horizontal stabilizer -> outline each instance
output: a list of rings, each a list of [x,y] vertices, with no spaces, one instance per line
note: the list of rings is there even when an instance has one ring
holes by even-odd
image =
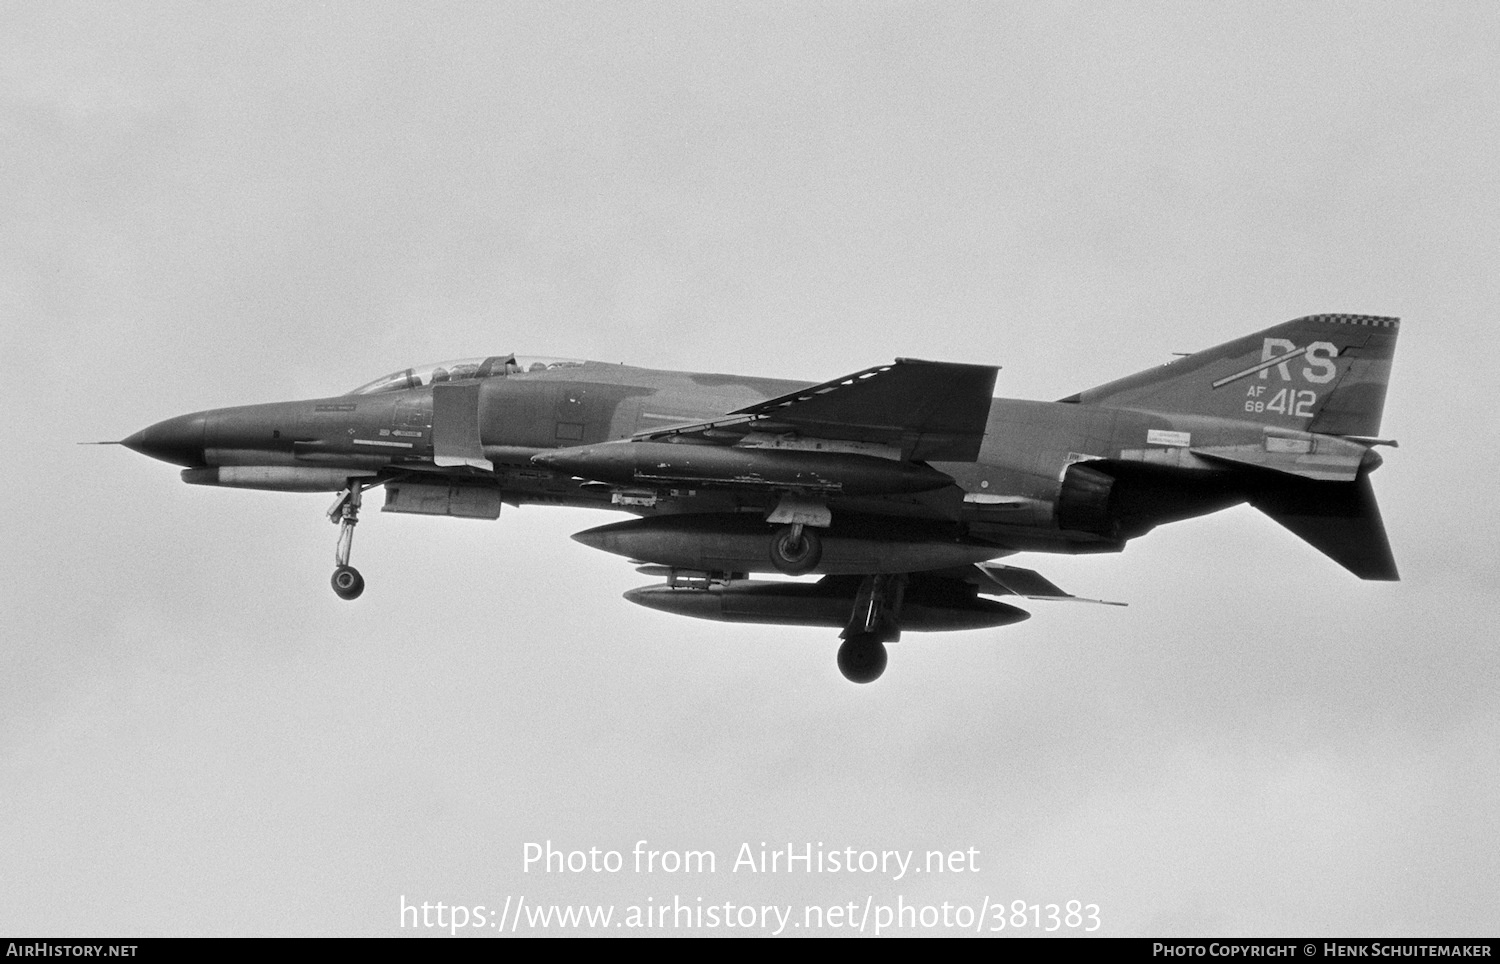
[[[1251,504],[1330,558],[1362,579],[1397,582],[1399,576],[1368,474],[1348,483],[1288,480],[1252,497]]]

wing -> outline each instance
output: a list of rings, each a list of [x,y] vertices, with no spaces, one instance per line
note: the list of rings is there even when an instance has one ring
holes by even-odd
[[[734,445],[752,432],[771,434],[795,433],[809,437],[865,443],[894,449],[904,461],[975,461],[982,444],[998,367],[899,358],[891,364],[874,367],[769,400],[705,421],[658,429],[635,435],[636,442],[688,437]]]

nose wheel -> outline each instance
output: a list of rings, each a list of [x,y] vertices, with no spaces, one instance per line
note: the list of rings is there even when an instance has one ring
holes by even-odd
[[[365,585],[362,575],[353,566],[338,566],[334,571],[331,581],[334,592],[341,598],[347,600],[355,599],[363,592]]]
[[[336,551],[336,567],[331,579],[332,589],[343,600],[353,600],[361,595],[365,587],[365,582],[358,570],[349,565],[354,527],[357,523],[362,497],[362,487],[357,481],[351,480],[350,485],[339,493],[339,497],[328,513],[330,520],[341,526]]]

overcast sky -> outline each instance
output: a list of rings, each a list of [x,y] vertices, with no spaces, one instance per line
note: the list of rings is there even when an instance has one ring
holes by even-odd
[[[1492,3],[122,4],[0,5],[0,356],[6,364],[0,618],[0,932],[45,935],[401,935],[399,902],[781,903],[1094,902],[1107,935],[1495,935],[1500,766],[1495,628],[1500,622],[1495,306],[1500,303],[1500,15]],[[1327,310],[1403,317],[1383,433],[1401,440],[1374,480],[1404,582],[1363,584],[1251,508],[1161,528],[1112,557],[1017,556],[1075,594],[1129,601],[1123,608],[1035,604],[1031,621],[990,632],[906,636],[880,682],[859,688],[837,674],[834,631],[722,626],[631,607],[620,593],[650,580],[567,535],[622,516],[546,508],[507,509],[497,523],[365,514],[353,550],[370,588],[352,605],[328,589],[337,530],[322,517],[330,497],[189,488],[173,468],[119,448],[77,447],[206,407],[334,394],[409,364],[505,351],[820,380],[906,356],[1001,365],[999,394],[1049,400],[1291,318]],[[741,846],[976,850],[977,872],[913,876],[730,872]],[[642,838],[653,848],[715,852],[714,875],[526,873],[525,844],[628,852]]]

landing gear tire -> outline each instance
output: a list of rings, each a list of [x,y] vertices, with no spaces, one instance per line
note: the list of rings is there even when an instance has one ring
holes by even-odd
[[[816,530],[798,525],[787,525],[777,530],[770,541],[770,561],[775,569],[789,575],[800,575],[813,571],[820,562],[822,554],[821,538]]]
[[[887,665],[888,657],[886,646],[875,637],[866,634],[848,637],[839,648],[837,660],[840,671],[851,682],[862,684],[872,682],[882,675]]]
[[[341,598],[345,600],[353,600],[361,595],[365,587],[365,582],[358,570],[350,566],[342,565],[334,571],[331,581],[334,592]]]

